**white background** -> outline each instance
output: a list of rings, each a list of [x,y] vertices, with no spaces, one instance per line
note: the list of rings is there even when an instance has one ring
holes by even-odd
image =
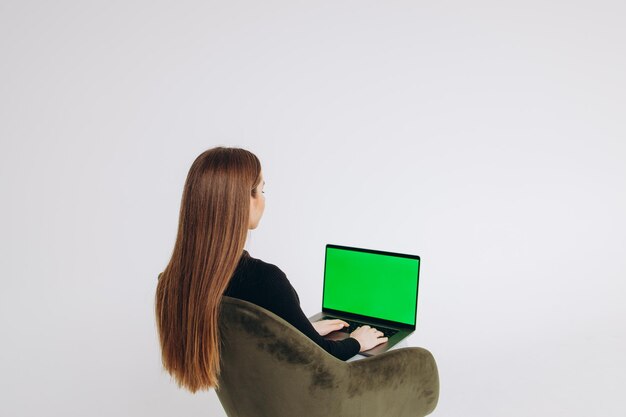
[[[423,257],[417,330],[408,344],[428,348],[437,359],[442,387],[436,416],[623,416],[624,406],[618,398],[626,385],[626,308],[623,299],[626,288],[626,53],[626,7],[622,1],[224,1],[1,1],[0,6],[1,269],[0,288],[0,416],[224,416],[214,392],[192,395],[178,389],[161,367],[153,314],[153,299],[157,276],[166,265],[173,247],[183,183],[193,159],[213,145],[242,146],[259,155],[266,180],[267,213],[247,242],[250,253],[283,269],[300,295],[305,313],[314,314],[320,306],[324,243],[332,243],[416,254]]]

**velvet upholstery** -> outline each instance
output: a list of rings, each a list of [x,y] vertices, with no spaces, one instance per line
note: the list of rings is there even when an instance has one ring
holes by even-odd
[[[332,356],[287,322],[273,313],[249,302],[224,296],[220,312],[221,356],[221,370],[217,395],[229,417],[251,417],[255,416],[282,417],[424,416],[432,412],[437,403],[439,394],[439,379],[436,363],[430,352],[422,348],[414,347],[391,350],[379,355],[352,362],[344,362]]]

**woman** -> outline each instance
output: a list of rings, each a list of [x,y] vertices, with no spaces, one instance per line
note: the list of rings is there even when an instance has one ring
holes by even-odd
[[[255,155],[243,149],[217,147],[206,151],[197,157],[190,169],[184,186],[177,237],[170,262],[160,275],[156,293],[156,317],[164,367],[175,379],[179,385],[193,392],[217,386],[220,367],[219,355],[218,308],[223,295],[239,298],[256,304],[273,312],[286,320],[331,354],[344,360],[386,341],[381,332],[368,326],[357,328],[347,339],[339,341],[326,340],[322,336],[349,325],[341,320],[326,320],[310,323],[301,309],[298,296],[283,272],[277,267],[250,256],[244,248],[248,230],[257,228],[265,208],[264,183],[260,162]]]

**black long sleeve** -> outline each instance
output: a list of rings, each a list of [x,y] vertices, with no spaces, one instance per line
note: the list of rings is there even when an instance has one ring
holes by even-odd
[[[342,360],[346,360],[357,354],[360,349],[360,344],[355,338],[349,338],[339,341],[328,340],[320,336],[301,309],[298,295],[284,273],[276,266],[252,257],[245,251],[224,295],[245,300],[253,303],[273,312],[287,321],[332,355]]]

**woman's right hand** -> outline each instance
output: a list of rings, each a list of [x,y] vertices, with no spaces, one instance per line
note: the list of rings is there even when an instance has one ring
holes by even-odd
[[[384,337],[383,333],[374,328],[373,328],[368,325],[365,325],[358,328],[349,335],[356,339],[359,343],[361,347],[360,352],[368,350],[382,343],[387,342],[388,338]]]

